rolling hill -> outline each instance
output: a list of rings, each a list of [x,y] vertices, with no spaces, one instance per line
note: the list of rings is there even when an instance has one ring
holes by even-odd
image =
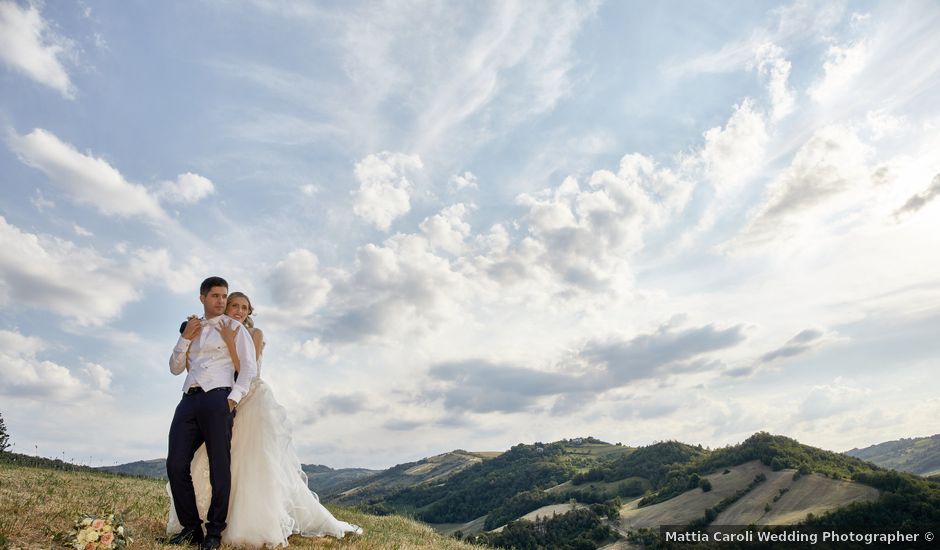
[[[308,479],[308,487],[319,494],[324,494],[341,485],[347,485],[365,477],[372,476],[382,472],[381,470],[373,470],[358,468],[350,468],[334,469],[321,465],[312,465],[302,464],[302,468]],[[110,466],[99,467],[97,470],[125,475],[143,477],[166,480],[166,459],[161,458]]]
[[[921,475],[926,477],[940,474],[940,434],[928,437],[908,438],[885,442],[860,449],[856,448],[849,450],[845,454],[867,461],[882,467]]]
[[[611,542],[610,529],[624,536],[661,525],[775,525],[808,524],[844,527],[865,517],[863,525],[916,525],[940,519],[940,485],[911,475],[888,471],[857,458],[800,444],[787,437],[758,433],[740,444],[712,450],[671,440],[636,449],[597,441],[592,438],[515,446],[497,457],[466,462],[460,469],[410,485],[403,473],[418,467],[421,461],[389,469],[398,472],[397,483],[378,487],[370,477],[360,486],[345,487],[340,499],[363,510],[410,515],[431,524],[438,531],[481,543],[523,546],[548,536],[577,538],[585,548]],[[422,468],[433,470],[435,458]]]

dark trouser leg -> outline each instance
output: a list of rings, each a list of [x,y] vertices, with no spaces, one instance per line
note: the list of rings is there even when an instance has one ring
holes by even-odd
[[[212,487],[212,496],[206,524],[206,534],[220,536],[226,525],[231,487],[231,440],[233,421],[233,416],[228,408],[228,390],[216,390],[206,393],[200,408],[200,425],[203,430],[210,470],[210,480]]]
[[[184,396],[177,407],[170,428],[167,461],[167,472],[178,519],[184,528],[201,526],[191,475],[191,463],[196,450],[203,442],[203,437],[197,422],[197,396]]]

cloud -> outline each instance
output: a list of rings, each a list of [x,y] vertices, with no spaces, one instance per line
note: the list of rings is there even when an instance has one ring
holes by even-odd
[[[75,89],[63,64],[63,60],[73,55],[73,46],[71,42],[55,34],[43,19],[36,4],[20,7],[15,1],[0,1],[0,59],[7,65],[34,80],[57,91],[70,100],[75,97]]]
[[[92,247],[80,247],[69,241],[58,238],[26,232],[8,222],[0,215],[0,242],[5,243],[0,249],[0,301],[47,310],[73,319],[84,325],[99,325],[118,316],[125,304],[138,300],[141,296],[139,285],[155,280],[176,292],[186,292],[198,287],[200,264],[195,258],[188,264],[173,260],[165,249],[140,249],[129,255],[123,252],[116,258],[105,257]]]
[[[451,188],[453,192],[458,192],[467,189],[479,189],[479,179],[472,173],[468,171],[461,175],[453,175],[450,181]]]
[[[827,53],[827,58],[823,65],[824,75],[816,82],[812,84],[808,91],[809,96],[816,102],[825,102],[839,97],[857,75],[862,72],[870,57],[868,45],[865,41],[860,41],[853,44],[840,46],[836,45],[831,46]]]
[[[866,125],[871,133],[871,138],[875,141],[895,135],[906,125],[906,121],[903,117],[895,116],[883,109],[866,112]]]
[[[94,249],[79,247],[68,241],[25,232],[0,217],[0,239],[4,244],[0,249],[0,299],[7,303],[15,303],[48,310],[64,316],[73,318],[84,324],[99,324],[118,315],[125,304],[138,299],[140,295],[134,281],[125,274],[125,266],[102,256]]]
[[[714,127],[704,133],[704,144],[700,156],[705,165],[705,170],[716,189],[721,193],[737,189],[752,176],[763,164],[768,136],[763,116],[755,110],[751,100],[747,99],[737,106],[724,128]]]
[[[403,335],[413,331],[421,332],[449,319],[458,313],[456,303],[465,298],[467,281],[461,274],[453,270],[450,261],[433,253],[431,242],[425,236],[410,234],[397,234],[387,239],[381,246],[370,243],[358,249],[355,269],[350,276],[336,282],[334,308],[324,332],[324,339],[328,341],[350,341],[392,333]]]
[[[904,205],[895,212],[896,217],[906,214],[911,214],[918,211],[940,195],[940,174],[937,174],[932,180],[930,185],[924,191],[909,198]]]
[[[214,193],[215,189],[213,183],[208,178],[192,173],[189,172],[179,175],[175,181],[167,181],[162,183],[156,194],[157,197],[168,202],[183,204],[193,204]]]
[[[869,147],[861,141],[853,131],[843,126],[831,125],[819,130],[800,148],[787,168],[770,184],[765,201],[752,211],[750,222],[743,235],[754,242],[761,242],[776,236],[787,235],[824,205],[839,206],[837,199],[859,193],[872,184],[867,163],[870,152]]]
[[[143,186],[129,182],[105,160],[81,154],[71,145],[63,142],[51,133],[43,129],[36,129],[24,136],[13,133],[10,138],[10,145],[22,162],[45,173],[51,181],[65,191],[76,202],[93,206],[102,214],[121,217],[142,217],[155,221],[163,221],[167,219],[156,198]]]
[[[825,332],[819,329],[805,329],[789,340],[782,346],[761,356],[761,362],[768,363],[780,359],[792,357],[806,353],[818,347],[831,340]]]
[[[271,272],[268,278],[268,284],[274,304],[281,313],[304,316],[313,314],[316,310],[324,304],[331,289],[331,284],[328,279],[322,276],[319,271],[319,262],[317,256],[311,251],[304,249],[296,249],[288,254],[285,259],[278,262]]]
[[[798,421],[812,421],[837,415],[864,405],[870,391],[851,386],[844,383],[841,379],[837,379],[831,384],[816,385],[812,387],[800,404],[796,416]]]
[[[787,86],[791,68],[791,63],[785,58],[783,49],[771,42],[760,45],[755,53],[755,64],[759,74],[766,80],[772,107],[771,112],[772,121],[778,121],[793,111],[795,102],[792,90]]]
[[[477,359],[439,363],[432,366],[428,373],[433,385],[425,394],[432,399],[441,399],[444,408],[451,411],[490,412],[519,412],[535,409],[541,398],[557,397],[552,412],[560,414],[579,408],[583,403],[594,400],[597,395],[642,380],[665,377],[670,375],[696,372],[721,371],[721,364],[704,357],[709,353],[735,346],[744,340],[743,326],[721,329],[711,325],[684,329],[665,326],[650,334],[642,334],[630,339],[614,337],[603,341],[589,341],[572,356],[558,361],[551,371]]]
[[[367,156],[355,166],[355,175],[360,184],[359,190],[352,192],[354,213],[382,230],[387,231],[394,220],[410,210],[410,196],[413,184],[409,178],[423,169],[423,163],[417,155],[386,152]]]
[[[352,415],[367,409],[368,397],[364,393],[340,394],[329,395],[321,399],[317,403],[317,408],[320,416],[327,416],[335,414]]]
[[[383,428],[392,431],[410,431],[426,425],[428,423],[421,421],[416,421],[400,419],[390,419],[383,424]]]
[[[46,348],[47,344],[40,338],[24,335],[18,331],[0,330],[0,393],[8,398],[28,399],[45,402],[49,401],[78,403],[106,396],[110,386],[111,372],[103,366],[92,363],[85,363],[83,376],[75,376],[70,369],[48,360],[38,359],[38,354]]]
[[[428,240],[432,249],[442,251],[454,255],[460,255],[465,246],[464,239],[471,234],[471,226],[463,220],[470,209],[461,202],[444,209],[439,213],[426,219],[420,223],[419,227]]]
[[[642,245],[643,233],[646,227],[663,221],[666,213],[681,209],[688,199],[689,186],[668,169],[658,167],[652,159],[638,154],[629,154],[622,157],[617,173],[606,170],[594,171],[583,190],[574,177],[567,177],[558,187],[533,194],[521,194],[516,202],[529,210],[524,218],[528,235],[512,252],[535,261],[533,267],[547,270],[556,276],[564,285],[585,290],[606,290],[614,279],[629,278],[628,260]]]
[[[743,326],[739,325],[723,329],[711,325],[679,330],[666,324],[653,333],[640,335],[628,340],[614,338],[604,341],[591,341],[579,352],[578,356],[593,367],[603,367],[606,373],[604,385],[621,386],[637,380],[678,373],[715,369],[718,365],[707,362],[691,361],[702,354],[735,346],[745,340]]]

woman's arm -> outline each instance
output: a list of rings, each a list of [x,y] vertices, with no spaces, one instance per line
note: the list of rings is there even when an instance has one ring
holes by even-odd
[[[237,352],[236,345],[236,335],[239,330],[241,330],[241,324],[238,324],[234,329],[226,323],[220,323],[220,325],[217,329],[226,345],[233,363],[236,374],[240,371],[240,363]]]
[[[255,347],[256,353],[256,361],[260,361],[264,345],[263,332],[259,329],[254,329],[251,333],[252,339]]]

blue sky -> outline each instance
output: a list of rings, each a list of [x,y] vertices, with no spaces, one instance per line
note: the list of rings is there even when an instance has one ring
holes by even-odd
[[[932,383],[940,349],[940,113],[939,6],[932,2],[313,2],[265,1],[69,3],[0,0],[0,389],[2,413],[18,450],[102,465],[161,456],[181,382],[166,367],[180,320],[199,310],[198,284],[216,273],[251,296],[268,341],[262,373],[289,411],[302,461],[340,467],[382,467],[458,448],[496,451],[517,443],[590,435],[635,446],[669,438],[718,447],[764,429],[832,450],[939,432],[940,404]]]

